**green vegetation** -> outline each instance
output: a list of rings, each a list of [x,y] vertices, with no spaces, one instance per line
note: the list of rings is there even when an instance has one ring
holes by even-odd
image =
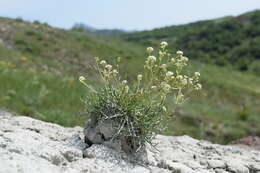
[[[78,23],[74,25],[71,30],[77,31],[80,32],[87,32],[97,36],[117,36],[122,35],[126,33],[127,32],[122,30],[116,29],[106,29],[98,30],[92,27],[90,27],[86,25],[79,23]]]
[[[252,11],[254,12],[247,13],[237,17],[227,17],[214,20],[191,23],[191,24],[161,28],[142,32],[129,34],[124,36],[124,40],[137,43],[141,43],[147,46],[156,43],[162,40],[166,40],[175,52],[177,47],[177,49],[181,49],[186,52],[187,56],[199,60],[203,62],[216,64],[220,66],[231,66],[242,71],[250,71],[259,75],[260,47],[258,46],[260,43],[260,11]],[[256,60],[258,64],[254,64]]]
[[[160,44],[159,54],[154,57],[154,50],[151,46],[147,48],[148,57],[144,64],[143,74],[138,74],[131,84],[128,84],[127,80],[121,80],[124,78],[119,74],[120,66],[119,64],[120,60],[114,65],[107,64],[106,60],[100,60],[97,56],[96,61],[97,74],[99,74],[103,85],[101,89],[97,90],[88,84],[89,81],[84,77],[80,75],[79,79],[92,93],[85,99],[86,107],[86,115],[89,117],[92,127],[94,122],[99,125],[105,122],[113,122],[114,128],[113,136],[108,140],[112,140],[116,139],[130,141],[133,147],[134,152],[146,145],[147,142],[151,144],[155,134],[162,131],[165,127],[167,120],[167,110],[166,99],[169,98],[169,95],[173,96],[172,100],[177,104],[183,102],[185,93],[189,91],[201,89],[201,84],[198,84],[200,73],[196,72],[191,76],[184,75],[184,67],[187,66],[188,58],[183,56],[183,52],[178,51],[176,56],[169,53],[167,49],[168,44],[165,41]],[[170,71],[170,69],[174,69],[174,71]]]
[[[93,81],[92,85],[98,85],[98,80],[90,66],[94,63],[93,57],[97,56],[104,57],[108,63],[114,62],[118,56],[122,57],[121,71],[126,80],[130,82],[136,79],[135,73],[142,73],[142,64],[144,55],[145,45],[158,45],[161,40],[168,40],[170,52],[184,48],[185,55],[191,58],[191,65],[186,72],[201,71],[202,92],[195,94],[189,94],[190,99],[185,101],[183,105],[174,110],[172,100],[167,100],[169,105],[168,109],[174,113],[169,121],[170,127],[162,133],[170,135],[180,135],[187,134],[197,138],[210,140],[215,142],[226,143],[232,140],[248,135],[260,135],[260,122],[260,78],[249,72],[253,70],[255,74],[259,73],[259,67],[260,63],[256,56],[259,51],[256,44],[258,39],[256,22],[252,23],[251,16],[258,15],[258,11],[242,15],[248,24],[248,28],[256,28],[249,31],[255,37],[237,36],[243,43],[231,49],[226,53],[217,53],[221,56],[213,56],[212,51],[202,51],[201,46],[221,46],[219,42],[212,42],[205,38],[203,45],[196,47],[201,56],[197,56],[194,47],[184,47],[190,44],[191,40],[186,40],[184,46],[178,46],[178,38],[188,38],[186,34],[194,32],[199,32],[200,28],[204,28],[205,33],[207,28],[202,27],[214,22],[214,26],[222,22],[240,19],[231,17],[210,21],[200,22],[188,25],[165,28],[165,33],[161,33],[164,29],[149,31],[127,35],[123,37],[127,42],[119,38],[97,37],[91,34],[82,32],[57,29],[36,22],[30,23],[19,20],[0,18],[0,107],[25,115],[66,126],[83,125],[85,117],[81,116],[84,103],[78,99],[85,97],[85,89],[78,81],[78,75],[84,75],[89,76],[89,80]],[[246,58],[247,49],[253,57],[242,61],[249,61],[248,72],[238,72],[231,67],[229,59],[225,59],[227,54],[242,52]],[[214,61],[212,57],[222,57],[228,64],[221,67],[208,63],[202,63],[207,55],[209,61]],[[235,67],[239,67],[238,60],[234,60]],[[196,43],[201,44],[202,39],[195,39]],[[156,38],[145,38],[147,34]],[[215,34],[211,34],[210,38],[215,39]],[[218,30],[217,35],[221,34],[222,29]],[[168,38],[167,33],[175,35]],[[230,36],[225,37],[232,39],[234,33]],[[140,38],[139,41],[132,38]],[[219,63],[223,62],[219,58]],[[173,27],[176,31],[172,32]],[[239,59],[243,60],[242,55]]]

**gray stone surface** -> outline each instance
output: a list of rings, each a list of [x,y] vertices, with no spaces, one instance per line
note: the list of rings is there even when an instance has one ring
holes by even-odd
[[[157,145],[157,150],[152,149],[151,145],[146,147],[145,154],[145,162],[138,161],[122,152],[119,152],[104,145],[93,144],[90,148],[84,143],[83,130],[81,127],[67,128],[54,124],[44,122],[27,117],[19,116],[13,116],[9,113],[0,111],[0,173],[29,173],[33,172],[42,173],[115,173],[122,173],[126,172],[133,173],[164,173],[168,172],[179,173],[260,173],[260,152],[255,150],[248,150],[239,148],[235,146],[226,146],[214,144],[206,141],[197,140],[187,136],[180,136],[174,137],[158,135],[154,141]]]
[[[122,125],[118,124],[115,120],[109,119],[102,121],[98,121],[94,119],[90,119],[86,124],[86,125],[83,132],[84,134],[84,139],[90,146],[93,144],[102,144],[112,148],[118,151],[122,150],[128,153],[131,153],[136,151],[141,148],[140,145],[136,144],[134,138],[123,136],[125,135],[120,135],[118,132],[121,126]]]

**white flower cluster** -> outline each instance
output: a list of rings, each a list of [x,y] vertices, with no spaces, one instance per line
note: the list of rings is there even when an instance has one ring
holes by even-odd
[[[158,89],[162,92],[160,97],[164,98],[166,93],[166,95],[171,92],[178,92],[174,95],[176,95],[175,100],[177,100],[177,102],[181,102],[184,97],[184,94],[182,93],[185,88],[187,89],[191,89],[198,90],[202,88],[202,86],[199,82],[200,73],[199,72],[195,72],[193,77],[189,77],[186,75],[182,74],[182,69],[188,64],[189,58],[185,57],[183,52],[179,50],[176,53],[177,56],[173,57],[168,53],[166,47],[167,49],[168,43],[163,41],[160,45],[160,47],[158,59],[153,55],[151,53],[153,52],[153,48],[149,47],[147,48],[147,52],[149,52],[149,55],[147,59],[144,67],[148,70],[148,73],[151,73],[150,78],[152,85],[150,88],[152,92]],[[176,70],[177,71],[171,71],[167,69],[169,68],[174,68],[174,65]],[[158,81],[161,81],[159,85]]]
[[[146,50],[148,54],[152,53],[154,50],[152,47],[147,47],[147,50]]]
[[[181,68],[182,68],[187,65],[189,59],[187,57],[183,56],[183,52],[182,51],[178,51],[176,52],[177,56],[178,57],[172,58],[171,59],[171,63],[175,65],[176,67]]]
[[[195,72],[192,77],[184,74],[183,69],[188,63],[189,59],[185,57],[183,51],[177,51],[175,56],[170,54],[167,49],[168,43],[164,41],[160,43],[160,48],[157,55],[154,54],[154,50],[151,46],[146,49],[148,56],[145,62],[144,69],[144,74],[138,74],[136,77],[137,86],[132,88],[131,92],[136,92],[136,94],[155,93],[155,90],[158,94],[158,98],[160,98],[160,101],[164,101],[167,96],[172,93],[174,95],[174,99],[176,103],[182,102],[184,98],[184,91],[189,90],[199,90],[203,87],[199,82],[200,74],[199,72]],[[121,80],[118,69],[114,68],[104,60],[100,60],[97,56],[95,59],[97,63],[99,72],[106,83],[112,85],[117,85],[119,90],[123,93],[129,93],[130,89],[127,80]],[[87,85],[83,76],[78,79],[85,85]],[[118,63],[114,67],[119,67]],[[119,62],[120,60],[116,61]]]
[[[163,50],[164,49],[168,46],[168,43],[164,41],[162,42],[161,42],[160,46]]]

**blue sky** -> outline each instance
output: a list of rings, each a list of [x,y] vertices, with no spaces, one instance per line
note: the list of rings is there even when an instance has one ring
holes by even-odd
[[[260,9],[260,0],[0,0],[0,16],[10,17],[14,18],[19,17],[30,21],[37,20],[48,23],[53,26],[64,28],[69,28],[74,24],[80,22],[99,29],[107,28],[110,29],[115,28],[129,30],[140,30],[149,29],[171,25],[183,24],[195,21],[216,18],[231,15],[237,15],[251,10]]]

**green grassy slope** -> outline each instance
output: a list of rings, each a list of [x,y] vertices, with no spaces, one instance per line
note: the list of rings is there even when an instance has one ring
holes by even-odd
[[[38,69],[52,71],[58,73],[85,73],[89,71],[89,69],[85,69],[93,62],[93,56],[99,56],[112,59],[121,56],[125,58],[127,62],[136,57],[140,57],[140,46],[134,46],[134,44],[122,42],[118,39],[112,39],[108,38],[104,39],[99,38],[87,33],[74,31],[68,31],[54,28],[38,23],[31,23],[18,20],[13,20],[5,18],[0,18],[0,35],[1,41],[0,46],[2,59],[8,59],[12,62],[16,63],[20,63],[25,56],[27,61],[32,63],[28,66],[37,68]],[[12,54],[12,59],[4,55],[9,53]]]
[[[81,125],[84,124],[84,116],[80,116],[84,104],[80,100],[87,91],[78,81],[78,74],[87,74],[94,85],[98,82],[89,66],[93,62],[92,57],[97,56],[103,57],[112,62],[115,57],[121,56],[124,60],[123,67],[123,72],[130,81],[134,73],[141,69],[145,56],[144,52],[145,48],[136,44],[124,42],[116,38],[103,38],[97,37],[80,32],[61,30],[37,23],[30,23],[19,20],[13,20],[0,17],[0,107],[14,111],[21,114],[67,126]],[[192,61],[191,71],[200,71],[202,75],[202,80],[203,88],[202,92],[195,95],[191,95],[189,100],[179,108],[174,109],[175,115],[172,119],[168,129],[164,134],[175,135],[187,134],[198,138],[202,138],[218,142],[225,143],[231,140],[250,134],[260,134],[260,127],[256,125],[260,123],[259,113],[260,113],[259,103],[260,99],[260,79],[252,74],[238,72],[227,68],[206,64],[196,61]],[[160,44],[156,40],[153,44]]]
[[[124,37],[125,40],[131,42],[140,43],[147,46],[152,44],[156,44],[158,41],[165,40],[169,43],[174,51],[178,49],[184,50],[187,54],[187,56],[204,62],[216,64],[220,66],[232,66],[242,71],[251,71],[256,74],[260,74],[260,46],[259,48],[260,40],[260,10],[256,10],[236,17],[227,17],[214,20],[202,21],[189,24],[155,29],[151,31],[146,31],[137,33],[127,34]]]

